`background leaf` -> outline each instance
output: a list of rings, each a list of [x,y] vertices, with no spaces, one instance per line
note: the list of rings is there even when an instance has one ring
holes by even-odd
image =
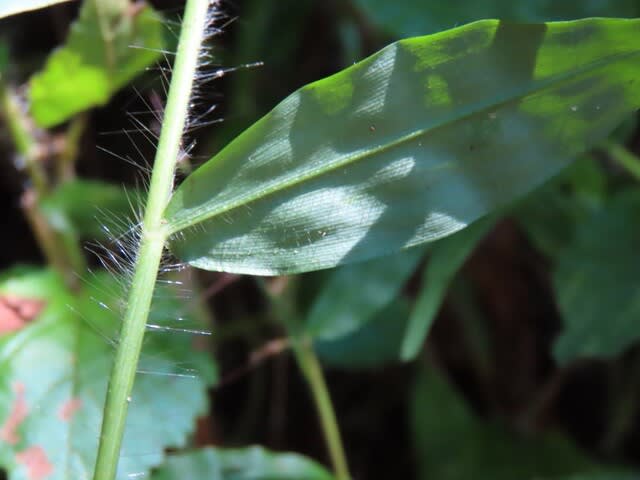
[[[29,97],[31,102],[31,113],[38,124],[43,127],[52,127],[67,120],[73,115],[92,107],[106,104],[114,93],[128,83],[149,65],[157,59],[163,44],[163,29],[160,15],[147,5],[140,9],[134,9],[128,0],[85,0],[82,5],[78,20],[73,24],[65,44],[51,54],[43,70],[30,79]]]
[[[640,193],[635,190],[615,195],[602,210],[593,214],[591,218],[578,225],[574,241],[559,255],[553,281],[558,303],[563,316],[565,328],[554,346],[554,353],[557,360],[562,363],[584,356],[609,357],[620,353],[640,337],[640,328],[637,321],[640,316],[640,281],[639,277],[640,261],[636,252],[640,241],[640,229],[637,221],[640,216]]]
[[[119,328],[118,317],[100,306],[99,301],[115,311],[120,297],[104,298],[122,290],[112,278],[102,275],[94,277],[79,298],[72,297],[63,287],[64,283],[54,272],[34,271],[6,275],[0,286],[0,294],[44,302],[44,309],[20,330],[3,337],[0,343],[0,462],[10,473],[10,480],[32,480],[37,477],[52,480],[90,480],[95,460],[104,399],[113,353],[112,342]],[[140,368],[150,373],[138,377],[131,399],[128,421],[118,475],[118,480],[124,480],[162,462],[165,448],[183,446],[197,416],[205,412],[207,407],[206,386],[214,380],[215,373],[204,353],[194,352],[190,336],[148,334]],[[155,315],[163,318],[185,307],[165,290],[154,304]],[[33,473],[39,467],[40,477]]]
[[[362,369],[375,368],[400,361],[400,351],[409,315],[409,307],[405,299],[396,299],[374,315],[368,322],[352,333],[332,340],[316,340],[314,344],[318,354],[324,364],[334,367],[353,369]]]
[[[595,465],[563,436],[555,433],[526,437],[510,431],[500,425],[476,418],[451,386],[435,370],[421,371],[416,384],[413,401],[413,425],[416,443],[416,457],[419,461],[420,479],[457,480],[467,480],[471,478],[479,480],[530,480],[582,472],[593,472],[602,471],[602,467]]]
[[[240,449],[220,449],[208,448],[186,454],[171,456],[167,462],[152,476],[152,480],[181,480],[185,479],[194,480],[329,480],[333,478],[325,469],[299,455],[290,453],[273,453],[259,447],[252,447]]]
[[[65,2],[70,0],[2,0],[0,3],[0,19],[7,16],[47,7],[57,4]]]
[[[305,325],[306,332],[313,337],[326,340],[336,339],[358,330],[382,309],[391,303],[414,270],[425,252],[421,248],[376,260],[339,268],[332,273],[319,293],[310,309]]]
[[[429,34],[481,19],[492,18],[515,21],[535,22],[559,20],[570,20],[585,17],[635,17],[639,12],[638,4],[633,0],[608,0],[571,2],[551,0],[454,0],[443,2],[436,0],[403,0],[392,2],[384,0],[355,0],[356,4],[368,15],[375,24],[396,37],[402,37]]]
[[[294,93],[184,181],[174,194],[166,212],[173,251],[190,264],[205,269],[267,275],[315,270],[383,255],[449,235],[482,216],[528,192],[561,170],[574,156],[598,142],[640,104],[640,82],[636,81],[640,20],[594,20],[525,26],[486,20],[432,36],[401,40],[354,66]]]
[[[422,287],[417,298],[407,325],[402,344],[402,352],[401,356],[403,360],[411,360],[417,356],[442,303],[450,283],[457,272],[478,243],[493,226],[496,220],[495,216],[480,220],[467,228],[435,243],[432,249],[429,261],[424,271],[422,279]]]
[[[62,231],[71,230],[84,238],[101,239],[108,235],[103,226],[107,227],[112,235],[117,235],[131,227],[131,219],[137,213],[138,203],[137,193],[107,183],[87,180],[74,180],[60,185],[42,201],[40,206],[52,226],[57,230]]]

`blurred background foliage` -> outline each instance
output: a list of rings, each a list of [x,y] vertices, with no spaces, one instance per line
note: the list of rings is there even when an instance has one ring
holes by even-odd
[[[191,297],[204,299],[205,318],[214,319],[212,347],[220,374],[217,386],[209,389],[210,410],[201,414],[193,446],[261,444],[271,449],[296,451],[327,464],[327,456],[311,400],[285,343],[283,325],[297,317],[315,337],[314,344],[325,369],[355,479],[415,478],[436,480],[565,478],[574,480],[640,478],[624,472],[640,467],[640,350],[637,342],[640,335],[640,188],[640,134],[636,117],[628,119],[607,142],[577,160],[565,172],[513,206],[443,241],[396,256],[361,264],[264,283],[251,277],[199,272],[191,276]],[[209,157],[296,88],[344,68],[398,38],[433,33],[482,18],[501,18],[526,22],[574,19],[591,16],[632,17],[640,15],[639,0],[586,0],[572,3],[547,0],[334,0],[236,0],[225,5],[231,20],[213,46],[215,62],[232,71],[203,90],[202,112],[218,104],[211,118],[225,121],[198,129],[191,164],[182,165],[185,172]],[[153,157],[153,143],[142,135],[117,133],[131,124],[129,113],[157,108],[164,95],[161,72],[143,69],[151,59],[118,58],[114,65],[99,65],[103,72],[61,89],[61,100],[50,99],[69,71],[64,49],[87,49],[93,57],[96,47],[69,37],[67,45],[49,57],[52,49],[64,41],[79,10],[78,1],[0,20],[0,68],[5,82],[25,97],[22,86],[30,82],[29,99],[40,106],[31,113],[41,127],[55,127],[37,138],[43,148],[55,149],[62,139],[72,146],[73,171],[83,182],[64,183],[42,203],[44,215],[60,234],[90,240],[105,235],[91,208],[94,204],[117,220],[136,203],[136,194],[123,195],[122,186],[133,192],[142,186],[140,170],[106,152],[116,152],[142,167]],[[5,127],[0,132],[0,201],[4,211],[0,269],[45,261],[19,205],[26,180]],[[204,472],[245,461],[240,453],[204,450],[192,457],[177,457],[156,473],[158,479],[185,478],[184,471]],[[182,2],[158,0],[150,3],[165,16],[164,33],[144,26],[145,41],[171,49]],[[291,286],[289,310],[276,309],[266,291],[278,292],[279,282]],[[327,478],[296,456],[292,462],[309,478]],[[265,473],[275,460],[260,450],[256,460]],[[132,42],[126,25],[119,30],[124,45]],[[158,122],[148,114],[145,125],[157,132]],[[90,252],[84,261],[95,267],[98,262]],[[69,173],[62,161],[60,179]],[[45,171],[59,167],[44,163]]]

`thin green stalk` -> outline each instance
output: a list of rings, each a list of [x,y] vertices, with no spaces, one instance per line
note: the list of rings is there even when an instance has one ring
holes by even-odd
[[[46,194],[48,190],[47,178],[45,173],[37,158],[38,143],[32,134],[27,124],[28,120],[26,118],[14,96],[9,89],[0,79],[0,108],[6,119],[7,125],[15,146],[16,151],[22,158],[30,178],[37,193],[39,198]]]
[[[75,235],[55,230],[52,226],[40,207],[40,203],[50,193],[47,175],[41,163],[38,152],[42,150],[30,124],[30,120],[19,104],[14,93],[0,79],[0,111],[6,119],[8,130],[12,138],[16,151],[24,161],[27,173],[31,181],[31,185],[25,189],[21,199],[21,205],[26,218],[49,265],[56,269],[64,279],[67,286],[73,291],[79,287],[77,273],[85,270],[85,260]]]
[[[606,142],[604,147],[611,158],[630,173],[636,180],[640,180],[640,160],[637,156],[630,152],[623,146],[614,142]]]
[[[164,121],[152,173],[147,204],[141,232],[141,239],[118,348],[108,388],[97,460],[93,480],[115,480],[130,396],[134,383],[138,361],[159,267],[168,234],[162,214],[171,195],[175,170],[188,111],[188,107],[198,62],[198,58],[205,29],[209,0],[188,0],[186,6],[164,117]]]
[[[305,334],[296,311],[295,294],[297,285],[294,278],[280,277],[283,282],[275,288],[270,288],[263,279],[258,278],[257,284],[270,301],[275,313],[287,330],[295,356],[297,362],[309,386],[315,407],[317,411],[336,480],[351,480],[346,456],[335,412],[320,362],[313,347],[312,340]]]
[[[351,479],[336,416],[321,366],[310,340],[302,337],[294,342],[294,350],[298,364],[311,390],[312,396],[318,413],[334,471],[337,480],[347,480]]]

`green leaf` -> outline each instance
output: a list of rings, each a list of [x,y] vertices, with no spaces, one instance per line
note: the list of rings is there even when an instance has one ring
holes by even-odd
[[[333,271],[311,307],[305,325],[306,332],[313,337],[326,340],[336,339],[358,330],[382,309],[391,303],[417,266],[424,253],[424,250],[413,250],[371,261],[343,267]]]
[[[409,307],[407,301],[397,298],[381,310],[377,312],[359,329],[349,334],[333,340],[315,340],[314,346],[323,363],[329,366],[354,370],[376,368],[401,361],[400,351],[409,316]]]
[[[606,175],[598,163],[590,157],[584,157],[578,160],[560,175],[531,194],[516,206],[514,213],[518,221],[533,244],[544,254],[555,260],[573,240],[577,226],[603,205],[607,197]]]
[[[152,476],[152,480],[304,480],[332,480],[333,478],[326,470],[313,462],[299,455],[290,453],[273,453],[260,447],[251,447],[240,449],[225,449],[205,448],[191,453],[173,456]]]
[[[75,114],[90,108],[106,104],[114,93],[129,82],[158,58],[162,43],[163,28],[160,15],[147,5],[138,10],[127,0],[85,0],[82,6],[78,20],[73,24],[65,45],[52,53],[43,70],[31,77],[29,94],[31,103],[31,113],[38,124],[43,127],[52,127],[65,121]]]
[[[412,246],[442,238],[535,188],[567,165],[573,157],[598,142],[640,104],[640,83],[637,79],[637,64],[640,51],[640,20],[595,20],[529,25],[482,21],[435,35],[402,40],[338,74],[301,88],[182,182],[165,212],[174,253],[188,263],[203,269],[269,275],[315,270],[392,253]]]
[[[549,476],[601,471],[600,467],[590,460],[562,435],[555,433],[541,434],[534,436],[519,435],[496,423],[485,421],[476,417],[447,381],[434,371],[421,372],[416,383],[412,407],[416,449],[416,457],[419,461],[419,479],[458,480],[535,480]]]
[[[0,296],[11,299],[14,304],[27,306],[41,303],[42,310],[26,319],[22,328],[0,338],[0,464],[8,470],[11,480],[32,480],[36,478],[51,480],[89,480],[94,466],[108,377],[114,351],[112,343],[119,328],[118,307],[122,290],[114,279],[101,274],[92,277],[78,298],[64,290],[64,282],[51,271],[25,270],[4,276],[0,283]],[[205,353],[194,352],[191,338],[187,335],[148,332],[146,339],[140,369],[154,374],[139,375],[129,404],[129,417],[119,469],[118,480],[125,480],[162,462],[165,448],[183,446],[196,418],[207,410],[206,388],[215,375]],[[186,307],[166,288],[153,304],[155,317],[172,316]],[[170,326],[174,319],[164,318],[163,326]],[[194,378],[187,365],[198,371]]]
[[[452,0],[444,2],[437,0],[408,0],[392,2],[385,0],[355,0],[356,4],[369,16],[374,23],[389,33],[399,37],[428,34],[437,32],[453,26],[487,18],[499,18],[503,20],[534,22],[557,20],[570,20],[585,17],[635,17],[639,10],[636,0],[613,0],[573,2],[567,1],[545,0]]]
[[[70,0],[0,0],[0,19],[4,17],[42,8],[65,2]]]
[[[72,231],[86,238],[101,239],[109,235],[114,236],[122,233],[131,226],[129,220],[135,213],[134,209],[138,207],[136,192],[129,192],[120,187],[102,182],[86,180],[74,180],[61,185],[41,202],[41,209],[48,219],[50,225],[59,231]]]
[[[554,346],[555,357],[561,364],[580,357],[609,357],[619,354],[640,338],[640,327],[637,320],[640,316],[640,259],[636,253],[640,240],[640,191],[628,191],[615,196],[604,207],[578,226],[573,242],[558,256],[556,269],[553,276],[553,282],[558,304],[564,319],[564,330]]]
[[[455,275],[478,243],[493,226],[496,220],[495,215],[483,219],[463,230],[451,236],[438,241],[432,248],[430,259],[423,273],[422,286],[407,326],[402,345],[402,359],[406,361],[414,358],[418,355],[431,326],[438,312],[449,286]]]

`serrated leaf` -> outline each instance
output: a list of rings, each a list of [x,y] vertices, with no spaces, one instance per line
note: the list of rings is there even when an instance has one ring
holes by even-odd
[[[42,201],[40,207],[48,219],[50,225],[58,231],[72,231],[85,238],[102,239],[110,232],[113,237],[120,234],[129,227],[132,222],[127,221],[137,213],[138,201],[136,192],[130,192],[118,186],[102,182],[77,179],[63,184],[58,187]]]
[[[223,449],[207,448],[186,454],[171,456],[167,462],[152,476],[152,480],[311,480],[332,480],[333,478],[326,470],[315,463],[299,455],[290,453],[274,453],[260,447],[250,447],[241,449]]]
[[[269,275],[315,270],[380,256],[449,235],[538,186],[566,166],[574,156],[598,142],[640,104],[640,83],[637,79],[637,64],[640,51],[640,20],[593,20],[531,25],[484,21],[430,36],[401,40],[362,62],[294,93],[191,175],[177,188],[165,213],[171,235],[170,246],[177,256],[194,266],[210,270]]]
[[[314,301],[305,322],[305,331],[314,338],[326,340],[336,339],[354,332],[371,320],[379,311],[391,303],[416,267],[425,252],[418,249],[375,260],[342,267],[333,272]]]
[[[0,19],[9,16],[29,11],[48,7],[57,4],[69,1],[70,0],[0,0]]]
[[[32,116],[41,127],[52,127],[65,121],[75,114],[90,108],[106,104],[113,94],[133,79],[158,58],[163,42],[162,23],[159,14],[150,7],[133,8],[132,3],[127,0],[85,0],[82,6],[78,20],[73,24],[65,44],[51,54],[43,70],[31,77],[29,95]]]
[[[591,460],[565,437],[558,433],[539,434],[534,436],[520,435],[499,424],[477,418],[452,386],[437,372],[429,370],[420,373],[416,384],[412,406],[416,453],[416,457],[419,461],[419,479],[458,480],[537,480],[543,478],[578,473],[587,473],[608,471]],[[615,474],[616,470],[612,468],[610,473]]]
[[[640,338],[640,327],[637,322],[640,317],[640,260],[637,254],[637,248],[640,243],[640,229],[637,221],[640,216],[640,191],[629,191],[616,195],[599,211],[578,225],[574,239],[557,258],[557,265],[553,275],[553,283],[559,307],[563,317],[564,329],[554,346],[554,355],[561,364],[581,357],[610,357],[621,353]]]
[[[114,349],[111,342],[119,328],[119,318],[104,306],[117,312],[119,297],[110,297],[121,289],[115,280],[101,274],[91,278],[80,296],[73,296],[63,288],[64,282],[53,272],[34,270],[8,274],[0,283],[0,293],[44,302],[45,306],[39,315],[17,332],[0,338],[0,464],[8,470],[10,480],[32,480],[36,478],[51,480],[89,480],[92,475],[102,418],[102,411]],[[213,375],[209,361],[202,353],[194,352],[190,336],[166,335],[147,335],[142,365],[156,374],[140,375],[133,390],[118,476],[119,480],[130,479],[130,475],[143,473],[162,462],[166,447],[184,445],[188,433],[192,431],[196,416],[207,410],[206,388]],[[175,296],[165,290],[163,296],[153,303],[155,315],[171,315],[176,309],[185,310],[182,303],[176,304]],[[194,376],[184,369],[186,364],[203,372]]]
[[[423,274],[421,289],[406,327],[402,348],[401,356],[403,360],[411,360],[417,356],[441,305],[448,288],[455,275],[478,243],[493,226],[496,220],[495,215],[480,220],[467,228],[451,236],[438,241],[432,248],[430,258]]]
[[[410,312],[407,301],[402,299],[396,299],[372,315],[370,319],[357,330],[333,340],[315,340],[314,346],[322,362],[328,366],[348,369],[352,370],[377,368],[388,364],[397,363],[401,360],[400,351]]]
[[[403,37],[437,32],[453,26],[487,18],[496,18],[513,21],[536,22],[558,20],[569,20],[587,17],[635,17],[639,11],[638,4],[633,0],[607,0],[574,2],[551,0],[452,0],[445,2],[437,0],[407,0],[392,2],[385,0],[355,0],[356,4],[363,10],[374,23],[392,35]]]

